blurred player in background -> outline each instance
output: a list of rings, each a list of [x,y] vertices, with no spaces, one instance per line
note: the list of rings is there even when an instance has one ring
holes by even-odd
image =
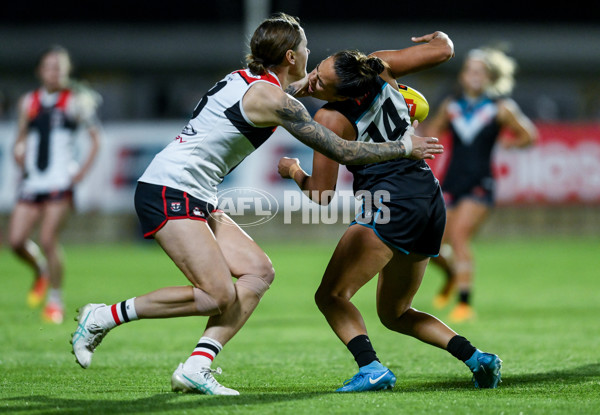
[[[304,106],[283,91],[292,83],[306,77],[306,65],[309,51],[303,29],[295,18],[281,14],[261,22],[250,41],[251,54],[248,58],[248,69],[233,72],[220,81],[200,100],[189,122],[180,135],[156,156],[139,180],[135,198],[136,209],[146,238],[154,238],[193,285],[165,288],[109,306],[102,304],[88,304],[80,310],[78,328],[72,339],[73,349],[78,363],[85,368],[89,366],[95,349],[107,332],[118,325],[141,318],[160,318],[190,316],[210,316],[206,329],[188,359],[177,368],[172,376],[172,390],[178,391],[237,396],[237,391],[220,385],[214,378],[211,363],[224,346],[243,326],[274,279],[274,270],[268,257],[256,243],[223,212],[217,209],[217,187],[227,174],[270,137],[276,126],[282,126],[300,141],[342,163],[369,163],[410,155],[407,146],[412,146],[412,152],[425,155],[442,151],[436,140],[408,135],[396,143],[352,143],[340,138],[313,120]]]
[[[461,322],[470,320],[476,316],[471,304],[474,265],[470,242],[487,217],[494,202],[494,180],[491,165],[492,150],[497,142],[505,148],[522,148],[530,145],[538,138],[535,126],[522,112],[514,100],[508,98],[513,89],[514,81],[515,61],[499,50],[491,48],[480,48],[469,52],[458,78],[462,91],[459,95],[445,100],[434,117],[425,126],[425,133],[439,137],[449,130],[452,142],[448,167],[442,182],[442,187],[447,208],[447,224],[440,256],[433,261],[445,271],[446,281],[433,303],[439,309],[447,305],[454,290],[458,290],[458,302],[449,315],[450,322]]]
[[[99,123],[95,112],[100,99],[95,92],[70,79],[72,65],[68,51],[60,46],[53,46],[42,54],[37,70],[41,83],[41,87],[23,96],[20,101],[18,111],[18,131],[14,149],[14,157],[22,175],[17,203],[10,218],[8,239],[13,251],[33,270],[35,279],[27,299],[29,307],[38,307],[48,297],[42,315],[44,320],[58,324],[63,321],[64,308],[62,294],[64,267],[59,240],[59,234],[72,208],[74,188],[88,173],[97,155],[100,141]],[[76,157],[76,137],[79,127],[85,128],[91,141],[88,154],[81,164]],[[39,222],[39,246],[29,238]]]
[[[378,273],[377,309],[380,320],[388,328],[448,351],[471,369],[476,388],[495,388],[500,380],[501,360],[495,355],[481,352],[435,317],[412,308],[412,301],[421,283],[429,258],[438,255],[445,224],[445,207],[439,183],[424,160],[397,159],[389,161],[348,167],[354,178],[353,188],[358,197],[363,199],[362,211],[341,238],[329,263],[315,297],[318,306],[332,328],[354,357],[359,369],[358,373],[336,391],[341,392],[357,392],[393,388],[396,376],[379,362],[361,314],[351,301],[355,293]],[[322,61],[308,76],[307,85],[298,85],[297,97],[306,94],[329,102],[315,114],[315,120],[350,141],[393,141],[411,129],[409,111],[396,81],[398,77],[445,62],[454,55],[453,43],[443,32],[437,32],[412,40],[425,43],[405,49],[374,52],[368,57],[357,51],[341,51]],[[316,203],[329,204],[329,199],[321,192],[335,190],[339,164],[315,151],[311,176],[302,170],[297,159],[281,158],[278,169],[283,178],[292,178]]]

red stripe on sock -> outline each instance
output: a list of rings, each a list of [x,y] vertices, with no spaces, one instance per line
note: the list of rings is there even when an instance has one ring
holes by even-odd
[[[119,318],[117,310],[116,304],[114,304],[111,306],[111,310],[112,316],[116,323],[118,325],[122,324],[121,320]]]
[[[200,351],[195,351],[190,355],[193,356],[203,356],[209,358],[211,361],[214,360],[214,357],[208,353]]]

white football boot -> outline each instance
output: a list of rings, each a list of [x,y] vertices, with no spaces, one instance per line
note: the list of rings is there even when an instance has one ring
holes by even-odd
[[[180,363],[178,367],[173,374],[171,380],[172,389],[174,392],[195,393],[210,395],[239,395],[238,391],[225,387],[218,383],[213,376],[213,373],[221,374],[222,370],[218,368],[215,370],[207,367],[194,372],[185,371],[183,363]]]
[[[77,310],[79,313],[77,318],[78,324],[77,330],[73,333],[71,342],[73,350],[77,363],[84,369],[90,366],[93,355],[95,349],[100,343],[109,330],[109,329],[101,326],[99,322],[95,319],[94,314],[95,310],[101,307],[105,307],[105,304],[88,304]]]

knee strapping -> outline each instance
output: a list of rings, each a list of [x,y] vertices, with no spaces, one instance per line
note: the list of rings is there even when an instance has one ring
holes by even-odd
[[[269,288],[274,278],[272,274],[267,275],[269,276],[249,275],[244,275],[239,277],[235,285],[242,287],[254,292],[258,296],[259,300]]]
[[[198,288],[193,287],[194,300],[196,308],[202,315],[216,315],[222,313],[220,309],[216,300],[206,292]]]

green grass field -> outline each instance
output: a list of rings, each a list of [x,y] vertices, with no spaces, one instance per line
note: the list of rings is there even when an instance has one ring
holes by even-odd
[[[600,239],[533,238],[476,241],[477,279],[474,301],[479,316],[475,322],[452,327],[481,349],[499,354],[504,361],[502,385],[496,390],[475,390],[466,367],[446,352],[384,329],[377,319],[374,304],[374,283],[368,284],[354,300],[362,311],[380,359],[399,377],[394,391],[353,394],[332,393],[357,370],[350,354],[330,330],[313,301],[313,294],[335,244],[263,244],[277,271],[275,283],[243,330],[226,347],[214,363],[224,370],[218,381],[241,392],[241,397],[217,397],[175,394],[170,391],[170,377],[179,362],[186,359],[202,332],[206,318],[189,318],[135,322],[112,331],[100,346],[89,369],[83,370],[75,363],[69,343],[76,308],[88,302],[116,302],[163,286],[184,284],[184,279],[161,250],[152,243],[133,245],[66,245],[66,300],[70,317],[61,327],[40,323],[39,310],[27,310],[24,300],[31,281],[27,270],[4,247],[0,249],[0,413],[30,414],[55,413],[73,414],[192,413],[229,414],[368,414],[372,413],[443,414],[600,414]],[[432,312],[431,299],[442,280],[440,272],[431,265],[422,288],[415,300],[414,307]],[[443,319],[448,311],[434,313]]]

